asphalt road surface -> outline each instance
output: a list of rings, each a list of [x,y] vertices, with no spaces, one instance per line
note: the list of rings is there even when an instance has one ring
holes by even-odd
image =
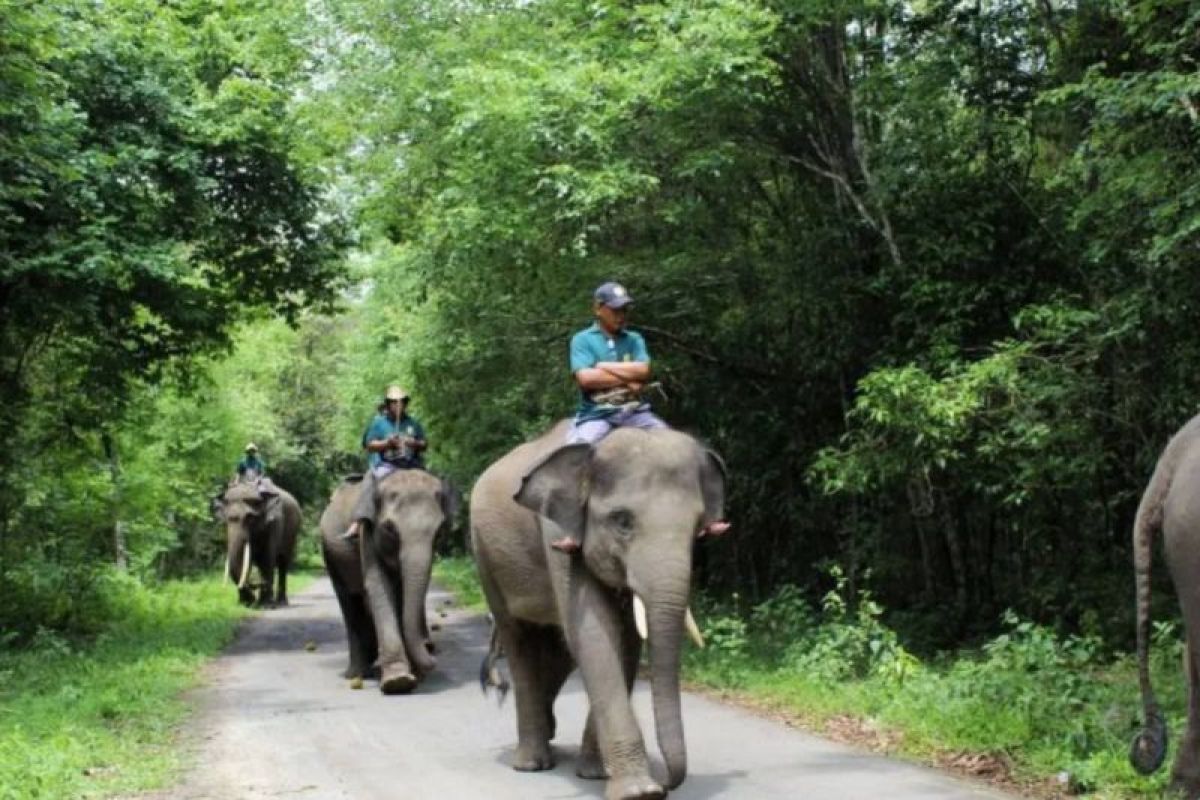
[[[182,783],[158,796],[183,800],[261,800],[279,798],[303,800],[434,800],[536,798],[603,798],[603,783],[576,778],[573,771],[587,703],[577,675],[558,698],[557,768],[541,773],[518,773],[508,766],[516,735],[512,697],[502,707],[480,693],[476,673],[488,639],[485,619],[458,609],[451,596],[434,588],[428,600],[438,654],[438,669],[409,696],[384,697],[372,680],[356,692],[339,676],[346,664],[344,632],[331,584],[324,578],[293,598],[291,607],[262,613],[244,626],[236,642],[212,665],[206,685],[195,694],[200,706],[187,739],[195,764]],[[901,762],[864,754],[699,696],[685,695],[683,713],[690,765],[687,781],[670,796],[679,800],[723,799],[766,800],[916,800],[1000,800],[1004,794]],[[638,683],[636,710],[656,758],[648,685]]]

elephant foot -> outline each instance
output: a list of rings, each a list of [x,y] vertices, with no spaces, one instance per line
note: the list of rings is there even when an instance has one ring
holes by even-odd
[[[386,695],[405,694],[411,692],[417,683],[416,677],[404,667],[393,667],[384,670],[380,682],[380,691]]]
[[[538,747],[522,745],[518,745],[513,761],[513,768],[518,771],[540,771],[552,769],[555,765],[555,759],[547,743]]]
[[[587,752],[581,751],[576,768],[576,775],[581,778],[592,780],[606,779],[610,777],[608,772],[604,765],[601,757],[598,752]]]
[[[280,596],[275,602],[276,607],[285,607],[289,606],[289,602],[287,596]]]
[[[610,779],[606,787],[605,796],[606,800],[658,800],[665,797],[667,793],[663,787],[647,776],[621,776]]]

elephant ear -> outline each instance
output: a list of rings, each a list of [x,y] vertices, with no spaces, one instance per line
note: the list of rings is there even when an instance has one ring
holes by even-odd
[[[704,507],[703,524],[706,525],[712,522],[724,519],[724,503],[727,478],[727,469],[725,463],[717,453],[705,448],[700,478]]]
[[[517,503],[546,517],[567,532],[580,532],[583,526],[583,511],[589,495],[590,470],[593,451],[592,444],[578,443],[560,447],[536,464],[522,477],[520,487],[513,498]]]
[[[454,526],[461,504],[462,495],[456,486],[448,479],[442,479],[439,495],[439,500],[445,519],[445,524],[448,529]]]

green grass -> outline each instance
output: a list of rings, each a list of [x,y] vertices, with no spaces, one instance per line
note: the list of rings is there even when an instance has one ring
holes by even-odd
[[[487,607],[479,583],[475,566],[472,557],[464,556],[439,557],[435,563],[433,573],[434,579],[454,593],[462,607],[477,612],[487,612]]]
[[[691,682],[784,714],[815,732],[831,732],[855,742],[928,763],[951,766],[975,754],[1002,768],[1010,784],[1042,796],[1057,790],[1059,775],[1066,775],[1075,791],[1102,800],[1160,796],[1167,779],[1167,767],[1149,779],[1136,774],[1127,762],[1128,746],[1142,716],[1135,667],[1130,656],[1107,657],[1093,638],[1062,637],[1030,623],[1008,618],[1006,631],[978,651],[962,651],[925,664],[906,652],[873,614],[836,618],[808,616],[789,630],[783,617],[763,607],[752,613],[748,626],[735,618],[713,614],[699,620],[714,646],[687,654],[684,676]],[[1185,699],[1179,645],[1168,625],[1160,630],[1152,661],[1156,688],[1174,734],[1183,731]]]
[[[190,709],[181,693],[197,684],[201,666],[230,641],[240,620],[250,613],[236,603],[232,587],[215,577],[200,580],[176,581],[148,589],[131,579],[115,578],[106,595],[112,597],[111,624],[93,640],[79,645],[45,632],[26,650],[0,653],[0,800],[103,797],[161,787],[177,777],[183,767],[175,731]],[[288,587],[297,591],[312,580],[302,573]]]

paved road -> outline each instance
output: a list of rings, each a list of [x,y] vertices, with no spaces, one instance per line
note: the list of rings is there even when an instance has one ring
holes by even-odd
[[[545,773],[517,773],[507,766],[515,740],[515,716],[511,699],[502,707],[482,697],[475,678],[486,640],[486,623],[480,617],[460,611],[446,592],[433,591],[429,599],[439,652],[439,669],[410,696],[383,697],[372,682],[354,692],[339,675],[346,661],[343,630],[330,583],[323,578],[294,598],[290,608],[266,612],[247,623],[237,641],[212,667],[208,684],[197,693],[201,708],[192,742],[196,766],[183,783],[161,796],[185,800],[264,800],[272,797],[305,800],[459,800],[463,798],[603,798],[603,783],[575,778],[574,763],[584,719],[585,699],[577,677],[567,684],[555,707],[559,722],[558,767]],[[672,797],[678,800],[738,799],[751,800],[879,800],[1001,800],[1002,794],[916,767],[859,752],[690,694],[683,703],[691,773]],[[638,685],[638,716],[653,740],[648,687]]]

